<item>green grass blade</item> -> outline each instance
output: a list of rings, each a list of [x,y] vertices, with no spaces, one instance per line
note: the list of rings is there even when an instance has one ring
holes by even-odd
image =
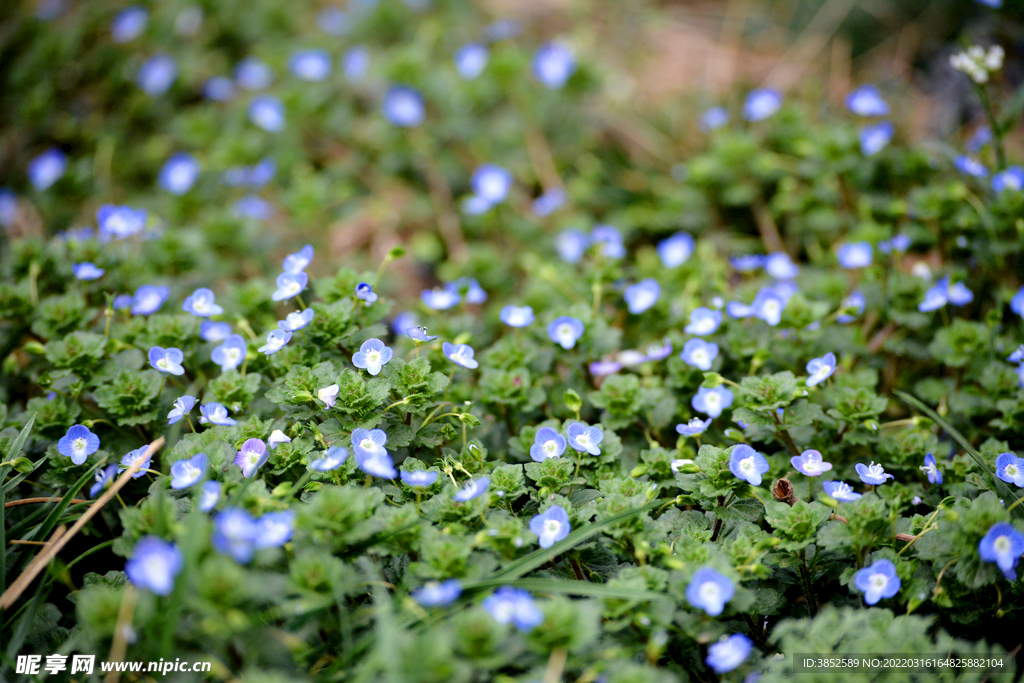
[[[97,462],[83,474],[60,500],[50,514],[41,524],[35,536],[41,540],[49,538],[53,531],[57,526],[60,519],[81,489],[90,481],[94,479],[96,470],[106,463],[105,459]]]
[[[644,601],[670,599],[668,595],[651,591],[580,581],[537,578],[529,578],[509,581],[495,580],[487,580],[476,582],[466,582],[464,589],[486,589],[510,586],[536,593],[561,594],[613,599]]]
[[[959,431],[928,406],[914,396],[900,390],[893,391],[901,400],[923,413],[937,424],[951,437],[960,444],[985,472],[991,476],[1004,499],[1016,501],[1018,497],[1015,492],[1006,485],[1002,480],[998,478],[982,456]],[[1014,508],[1014,512],[1019,515],[1024,514],[1024,510],[1019,506]]]
[[[0,486],[0,593],[6,591],[7,555],[6,551],[7,545],[5,528],[6,530],[5,486]],[[35,415],[33,414],[12,444],[4,458],[5,462],[10,461],[19,456],[26,442],[34,424]],[[4,465],[0,470],[0,484],[5,484],[6,477],[12,466]]]

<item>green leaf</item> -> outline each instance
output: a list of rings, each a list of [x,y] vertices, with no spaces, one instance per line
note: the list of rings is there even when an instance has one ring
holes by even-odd
[[[463,587],[468,590],[497,588],[503,586],[510,586],[537,593],[573,595],[613,599],[644,601],[670,599],[667,594],[626,587],[580,581],[534,578],[512,580],[491,579],[475,582],[466,582]]]

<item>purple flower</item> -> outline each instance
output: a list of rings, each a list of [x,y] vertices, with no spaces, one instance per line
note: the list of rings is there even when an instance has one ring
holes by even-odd
[[[125,574],[132,584],[161,596],[168,596],[173,590],[176,576],[180,573],[183,567],[183,557],[176,545],[167,542],[155,536],[150,535],[144,537],[135,544],[132,557],[125,563]]]
[[[695,248],[695,242],[692,236],[685,232],[678,232],[657,244],[657,253],[663,265],[668,268],[675,268],[685,263],[691,256]]]
[[[813,359],[807,363],[806,368],[809,376],[806,382],[806,386],[816,386],[832,375],[835,371],[837,360],[834,353],[830,352],[821,357]]]
[[[450,579],[443,582],[428,582],[420,589],[411,593],[412,598],[423,607],[447,607],[456,601],[462,592],[461,582],[457,579]]]
[[[143,285],[136,290],[132,299],[131,312],[134,315],[149,315],[156,312],[169,297],[170,291],[168,287],[163,286]]]
[[[393,125],[401,127],[417,127],[422,124],[425,118],[425,108],[423,99],[419,92],[408,86],[397,85],[390,88],[385,95],[382,105],[383,114],[386,120]]]
[[[291,273],[286,272],[279,275],[276,280],[277,289],[272,295],[272,300],[277,301],[281,301],[289,299],[299,294],[306,288],[309,278],[305,272]]]
[[[640,314],[652,307],[657,301],[660,296],[661,289],[659,284],[656,280],[648,278],[636,284],[626,288],[624,294],[630,313],[635,314]]]
[[[542,513],[531,518],[529,525],[530,530],[539,537],[539,544],[541,548],[548,548],[567,537],[571,530],[567,511],[559,505],[554,505]]]
[[[865,602],[869,605],[874,605],[881,599],[894,597],[899,591],[901,584],[897,574],[895,565],[888,559],[878,559],[872,565],[857,572],[854,577],[854,583],[857,589],[863,593]]]
[[[489,51],[487,47],[481,44],[471,43],[460,48],[454,55],[454,60],[457,71],[462,78],[468,80],[472,80],[478,77],[487,66],[489,59]]]
[[[606,358],[599,361],[595,361],[589,364],[589,371],[593,376],[598,377],[614,374],[623,368],[622,363]]]
[[[700,387],[697,393],[692,399],[691,404],[694,410],[705,414],[712,418],[716,418],[720,416],[723,410],[731,405],[733,401],[733,395],[730,390],[722,386],[712,388]]]
[[[171,480],[170,487],[177,490],[187,488],[195,484],[203,477],[208,463],[208,459],[205,453],[198,453],[188,459],[180,460],[172,464],[170,470]]]
[[[199,420],[201,424],[210,424],[224,426],[237,426],[237,421],[229,417],[227,410],[221,403],[213,402],[200,406],[201,416]]]
[[[701,434],[711,425],[712,418],[703,421],[696,417],[684,424],[676,424],[676,432],[684,436],[697,436]]]
[[[453,496],[453,500],[459,502],[465,502],[473,499],[484,493],[489,487],[489,477],[481,477],[467,483],[464,488],[459,491]]]
[[[246,357],[247,347],[245,340],[241,335],[236,334],[232,334],[219,346],[213,349],[211,353],[211,358],[214,363],[219,365],[224,372],[238,367]]]
[[[881,96],[876,87],[871,84],[865,84],[851,92],[846,99],[846,105],[849,111],[856,115],[864,117],[888,116],[890,112],[889,106]]]
[[[442,351],[447,358],[458,365],[471,369],[477,368],[480,364],[473,358],[474,350],[469,345],[463,344],[452,344],[445,341],[442,345]]]
[[[943,480],[942,474],[932,453],[928,453],[924,459],[924,464],[920,469],[926,473],[930,483],[935,484],[942,484]]]
[[[747,481],[750,485],[759,486],[762,482],[762,475],[768,471],[770,467],[765,457],[746,444],[741,444],[734,447],[730,455],[729,466],[731,472],[738,478]]]
[[[282,349],[292,338],[292,332],[279,329],[275,329],[268,333],[266,343],[258,349],[258,352],[264,353],[268,356]]]
[[[771,88],[758,88],[749,92],[745,100],[743,108],[743,115],[746,120],[753,122],[764,120],[775,114],[782,107],[782,94]]]
[[[199,177],[201,169],[199,163],[192,155],[184,153],[176,153],[171,156],[161,169],[158,179],[159,186],[174,195],[180,196],[189,191]]]
[[[709,371],[715,358],[717,358],[719,351],[717,344],[694,338],[689,340],[685,343],[682,351],[679,357],[686,363],[703,371]]]
[[[506,586],[500,588],[492,595],[484,599],[482,605],[498,623],[503,624],[513,623],[521,631],[529,631],[544,621],[544,615],[535,605],[530,594],[522,590]]]
[[[705,307],[697,307],[690,315],[689,324],[685,327],[684,331],[689,334],[704,336],[711,334],[716,330],[721,322],[722,314],[720,311],[713,311]]]
[[[548,332],[549,338],[567,350],[573,348],[578,340],[584,332],[584,324],[578,319],[567,316],[562,316],[557,318],[548,325]]]
[[[864,241],[859,242],[847,243],[840,246],[837,251],[837,257],[840,265],[844,268],[850,269],[863,268],[871,265],[873,249],[871,243]]]
[[[703,609],[709,616],[718,616],[723,612],[725,604],[732,598],[735,592],[734,583],[711,567],[702,567],[695,572],[686,592],[686,596],[689,603],[696,608]]]
[[[554,42],[550,42],[540,47],[535,53],[532,65],[533,75],[546,86],[551,89],[561,89],[576,69],[576,62],[574,54],[569,48]]]
[[[183,353],[180,349],[174,348],[166,348],[155,346],[149,350],[148,357],[151,366],[159,371],[180,376],[184,374],[184,369],[181,364],[183,359]]]
[[[753,644],[751,640],[742,634],[734,634],[709,646],[705,663],[712,668],[716,674],[723,674],[740,666],[747,658],[752,650]]]
[[[1006,452],[1000,454],[995,461],[996,468],[995,475],[1003,481],[1014,484],[1018,487],[1024,487],[1024,458],[1019,458],[1014,453]]]
[[[51,147],[30,161],[27,168],[27,172],[30,182],[37,191],[42,192],[50,187],[64,175],[67,165],[66,155],[58,147]]]
[[[136,210],[129,206],[118,206],[106,204],[99,207],[96,215],[100,233],[101,239],[105,236],[112,236],[119,239],[131,236],[140,233],[144,229],[148,216],[145,210]]]
[[[355,352],[352,357],[352,361],[356,368],[366,369],[370,375],[378,375],[381,371],[382,367],[392,359],[394,354],[393,349],[386,346],[380,339],[372,338],[362,342],[359,351]]]
[[[993,525],[979,543],[978,550],[980,559],[989,562],[994,562],[1009,581],[1016,581],[1016,568],[1021,557],[1024,553],[1024,535],[1011,524],[1004,522],[998,522]]]
[[[214,303],[214,295],[212,291],[206,288],[199,288],[191,295],[184,300],[182,308],[185,311],[200,317],[207,317],[220,314],[224,312],[222,307]]]
[[[302,329],[308,325],[314,317],[315,313],[310,307],[300,312],[296,311],[288,314],[284,321],[278,321],[278,328],[290,332],[294,332]]]
[[[318,14],[316,20],[318,27],[324,32],[333,36],[342,36],[349,30],[349,22],[347,14],[337,7],[327,7]]]
[[[331,71],[331,58],[327,51],[320,49],[310,49],[295,51],[289,59],[289,68],[293,75],[301,80],[311,82],[321,81],[327,78]]]
[[[274,449],[278,444],[289,443],[293,440],[279,429],[274,429],[268,438],[267,442],[270,449]]]
[[[852,488],[844,482],[838,481],[826,481],[821,484],[826,493],[837,501],[842,502],[851,502],[860,498],[862,494],[853,492]]]
[[[195,403],[195,398],[188,395],[184,395],[174,401],[173,408],[168,414],[168,425],[172,425],[178,422],[181,418],[190,413]]]
[[[244,477],[248,479],[252,477],[261,466],[266,463],[269,457],[269,453],[266,445],[262,439],[254,438],[250,438],[244,442],[241,448],[237,453],[233,462],[241,468]]]
[[[599,455],[601,451],[599,446],[603,440],[604,434],[601,428],[597,426],[588,426],[583,423],[574,421],[569,424],[567,428],[567,442],[574,450],[582,452],[587,452],[592,455]]]
[[[883,466],[872,461],[870,465],[866,466],[862,463],[856,463],[855,469],[863,482],[870,485],[877,485],[884,484],[889,479],[894,479],[893,475],[884,472]]]
[[[314,248],[307,244],[299,251],[286,256],[282,265],[284,272],[295,275],[304,272],[314,257]]]
[[[883,150],[890,142],[894,134],[894,127],[892,123],[888,121],[883,121],[879,123],[863,127],[860,132],[859,137],[861,151],[864,156],[872,156]]]
[[[799,456],[795,456],[791,458],[791,463],[801,474],[811,477],[819,476],[833,468],[832,464],[824,461],[820,451],[809,449],[802,452]]]
[[[531,445],[530,451],[530,455],[533,460],[537,462],[541,462],[549,458],[560,457],[564,452],[566,448],[567,442],[565,438],[553,429],[549,427],[542,427],[537,432],[535,436],[535,443]]]

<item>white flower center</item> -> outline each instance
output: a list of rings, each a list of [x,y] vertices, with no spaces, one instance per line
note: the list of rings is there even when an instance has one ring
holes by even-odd
[[[755,470],[755,464],[753,456],[746,458],[742,459],[739,464],[739,469],[746,474],[752,474]]]
[[[1010,476],[1015,478],[1018,474],[1018,468],[1016,464],[1010,464],[1005,467],[1005,472]]]
[[[370,451],[375,450],[376,446],[374,442],[368,438],[364,438],[360,443],[360,447],[365,450]]]
[[[1010,552],[1011,541],[1009,537],[1005,535],[997,537],[993,544],[994,548],[999,555],[1004,555]]]
[[[880,591],[884,589],[888,583],[888,579],[885,575],[881,574],[875,574],[870,577],[871,584],[873,588]]]
[[[708,361],[708,353],[704,349],[700,349],[693,352],[692,359],[695,365],[705,365]]]
[[[296,281],[292,281],[287,284],[285,288],[285,291],[290,294],[294,294],[298,293],[301,289],[301,285]]]
[[[566,324],[564,324],[559,327],[559,335],[562,339],[569,340],[572,336],[572,327]]]
[[[554,455],[557,449],[558,443],[554,440],[550,440],[545,442],[543,446],[544,451],[549,454]]]
[[[158,367],[162,369],[168,369],[171,365],[168,359],[166,357],[161,359],[157,363]]]
[[[584,433],[576,437],[577,443],[585,448],[591,444],[590,436]]]
[[[193,309],[198,312],[201,313],[209,310],[209,304],[206,299],[193,299]]]
[[[367,361],[370,363],[375,363],[379,362],[380,358],[380,353],[376,351],[371,351],[367,353]]]
[[[708,581],[700,585],[699,592],[700,596],[705,602],[712,603],[716,603],[720,601],[721,592],[718,584],[712,581]]]
[[[818,462],[809,459],[805,464],[804,467],[807,472],[813,472],[815,473],[820,471],[820,465]]]
[[[186,464],[183,468],[183,479],[190,480],[196,478],[200,473],[198,469],[194,466],[190,464]]]
[[[561,531],[562,525],[558,520],[550,519],[544,523],[544,530],[546,534],[551,535],[557,535]]]
[[[260,457],[260,454],[256,452],[250,452],[247,459],[248,459],[249,463],[255,465],[258,461]]]
[[[713,409],[719,406],[721,402],[721,400],[717,393],[711,393],[706,396],[705,401],[708,408]]]
[[[85,451],[87,444],[86,439],[82,438],[76,438],[73,442],[72,448],[76,453],[80,453]]]
[[[231,348],[226,351],[226,355],[228,363],[235,363],[239,358],[239,350],[236,348]]]

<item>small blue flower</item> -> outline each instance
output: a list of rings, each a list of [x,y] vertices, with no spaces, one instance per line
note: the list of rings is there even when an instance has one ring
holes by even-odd
[[[278,444],[289,443],[293,440],[278,429],[274,429],[267,440],[269,448],[274,449]]]
[[[698,307],[691,312],[689,322],[684,331],[688,334],[692,334],[700,336],[705,336],[714,333],[721,322],[722,314],[720,311],[713,311],[705,307]]]
[[[765,266],[768,257],[762,255],[753,254],[751,255],[740,255],[730,257],[729,261],[732,268],[738,272],[751,272]]]
[[[221,492],[221,487],[219,483],[215,481],[206,481],[201,488],[199,507],[200,511],[204,512],[208,512],[215,507],[220,498]]]
[[[266,463],[269,457],[269,452],[266,445],[261,439],[255,438],[250,438],[244,442],[234,458],[233,463],[241,467],[243,476],[248,479],[252,477],[261,466]]]
[[[709,616],[718,616],[723,612],[725,604],[734,596],[735,590],[734,583],[711,567],[703,567],[695,572],[686,591],[687,600],[692,606],[704,610]]]
[[[318,389],[317,396],[320,400],[324,402],[327,408],[331,408],[335,405],[337,396],[341,387],[335,382],[334,384]]]
[[[352,446],[357,457],[376,457],[389,455],[384,446],[387,440],[387,435],[383,430],[379,429],[368,430],[359,428],[353,431],[350,438]]]
[[[458,304],[462,298],[460,294],[452,289],[447,287],[437,287],[430,290],[423,290],[421,293],[421,300],[427,307],[433,310],[446,310]]]
[[[998,522],[993,525],[979,543],[978,550],[980,559],[989,562],[994,562],[1009,581],[1016,581],[1016,568],[1021,557],[1024,553],[1024,535],[1011,524],[1004,522]]]
[[[142,538],[135,545],[132,556],[125,564],[125,575],[135,586],[148,590],[157,595],[168,596],[173,590],[176,576],[180,573],[183,567],[183,557],[177,546],[155,536],[150,535]]]
[[[18,213],[18,201],[16,195],[8,188],[0,188],[0,226],[9,228],[14,224],[17,219]]]
[[[783,252],[773,252],[766,257],[764,261],[764,269],[769,276],[777,280],[793,280],[799,273],[799,267],[792,260],[789,255]]]
[[[432,341],[437,339],[438,335],[429,335],[425,327],[421,326],[414,326],[406,329],[407,336],[415,342],[417,346],[420,344]]]
[[[995,462],[996,468],[995,473],[998,478],[1006,482],[1015,484],[1018,487],[1024,487],[1024,458],[1020,458],[1010,452],[1000,453]]]
[[[268,356],[282,349],[292,338],[292,332],[280,329],[275,329],[268,333],[266,343],[258,349],[258,352],[264,353]]]
[[[314,470],[324,472],[336,469],[343,464],[349,454],[348,450],[341,446],[334,446],[327,449],[324,453],[322,458],[316,459],[310,462],[310,468]]]
[[[489,486],[489,477],[481,477],[467,483],[464,488],[459,491],[453,496],[453,500],[459,502],[465,502],[476,498],[486,492]]]
[[[574,421],[569,424],[566,431],[568,445],[577,451],[586,452],[592,455],[598,455],[601,453],[600,444],[602,443],[604,435],[603,430],[598,426],[588,426],[583,423]]]
[[[806,382],[806,386],[816,386],[832,375],[835,370],[837,361],[834,353],[830,352],[821,357],[813,359],[807,363],[806,368],[809,376]]]
[[[382,367],[392,359],[394,354],[393,349],[386,346],[380,339],[372,338],[363,342],[359,351],[355,352],[352,357],[353,364],[358,368],[365,369],[372,375],[378,375],[381,371]]]
[[[361,455],[359,450],[356,450],[355,457],[356,463],[359,468],[366,473],[376,477],[392,480],[398,477],[398,473],[394,466],[393,460],[386,452],[382,455]]]
[[[289,68],[293,75],[303,81],[315,82],[325,80],[331,73],[331,58],[327,51],[320,49],[310,49],[308,50],[300,50],[293,53],[289,61]]]
[[[89,491],[89,498],[95,498],[98,493],[110,486],[113,481],[118,468],[116,464],[112,464],[95,472],[95,482]]]
[[[692,398],[691,405],[694,410],[705,414],[712,418],[716,418],[720,416],[723,410],[731,405],[733,401],[733,395],[730,390],[722,386],[713,388],[699,387],[697,394]]]
[[[341,36],[348,32],[349,26],[349,20],[347,14],[342,10],[336,7],[328,7],[320,11],[316,18],[317,26],[324,32],[333,36]]]
[[[646,361],[659,361],[664,359],[671,355],[673,348],[672,344],[667,338],[660,342],[656,342],[648,345],[644,350]]]
[[[530,451],[530,455],[533,460],[537,462],[542,462],[546,459],[550,458],[559,457],[563,454],[566,448],[567,442],[565,438],[553,429],[549,427],[542,427],[537,432],[535,436],[535,443],[531,445]]]
[[[723,674],[740,666],[748,658],[753,646],[752,640],[741,634],[734,634],[709,646],[705,663],[712,668],[716,674]]]
[[[246,357],[247,347],[245,340],[241,335],[236,334],[232,334],[219,346],[213,349],[211,353],[211,358],[214,363],[219,365],[224,372],[238,367]]]
[[[114,310],[123,311],[127,310],[132,307],[133,296],[128,294],[120,294],[115,297],[111,304]]]
[[[174,401],[173,408],[168,414],[168,425],[172,425],[181,420],[181,418],[190,413],[194,406],[195,402],[195,398],[188,395],[184,395]]]
[[[412,472],[408,472],[404,471],[400,472],[400,477],[403,483],[414,488],[424,488],[433,484],[438,478],[438,473],[424,470],[419,470]]]
[[[963,306],[973,301],[974,296],[970,289],[969,290],[963,282],[959,282],[948,285],[947,296],[950,303],[955,306]]]
[[[155,346],[149,350],[148,357],[151,366],[160,371],[180,376],[184,374],[184,369],[181,364],[183,359],[183,353],[180,349],[174,348],[166,348]]]
[[[591,243],[595,245],[601,245],[602,252],[605,257],[613,259],[620,259],[624,257],[626,252],[621,233],[616,227],[605,224],[595,225],[590,234]]]
[[[852,502],[862,497],[862,494],[853,492],[852,488],[844,482],[838,481],[824,481],[822,486],[826,493],[837,501],[842,502]]]
[[[179,196],[185,194],[192,187],[199,176],[201,170],[199,162],[192,155],[184,153],[176,153],[171,156],[161,169],[158,179],[159,186],[172,194]]]
[[[123,456],[117,469],[117,474],[129,468],[138,461],[142,460],[139,470],[132,475],[132,478],[140,478],[146,474],[146,470],[150,467],[152,455],[147,455],[148,446],[144,446],[129,452]]]
[[[746,120],[753,122],[761,121],[772,116],[781,108],[783,99],[781,93],[773,89],[767,88],[758,88],[749,92],[744,102],[743,109],[743,115]]]
[[[258,127],[270,133],[278,133],[285,129],[285,115],[283,103],[277,97],[266,95],[254,97],[250,103],[248,109],[249,120]]]
[[[83,281],[88,281],[95,280],[101,277],[105,274],[105,270],[98,267],[94,264],[90,262],[81,262],[83,263],[73,264],[73,272],[76,279]]]
[[[821,453],[817,450],[809,449],[804,451],[798,456],[791,457],[791,463],[795,469],[805,476],[814,477],[819,476],[833,468],[832,464],[824,461]]]
[[[870,566],[860,570],[854,575],[854,583],[857,589],[863,593],[865,602],[869,605],[875,605],[881,598],[892,598],[898,593],[901,586],[900,578],[898,578],[895,565],[888,559],[878,559]]]
[[[140,233],[144,229],[148,215],[145,210],[136,210],[129,206],[118,206],[107,204],[100,206],[96,215],[101,237],[105,234],[120,239]]]
[[[277,301],[281,301],[289,299],[301,293],[306,288],[309,278],[305,272],[291,273],[286,272],[279,275],[276,280],[277,289],[272,295],[272,300]]]
[[[714,343],[709,343],[702,340],[694,338],[687,341],[684,345],[683,349],[680,354],[680,358],[686,363],[703,371],[708,371],[712,368],[712,363],[718,355],[719,351],[718,345]]]
[[[554,245],[556,251],[561,259],[568,263],[576,263],[582,258],[590,244],[590,237],[579,230],[571,229],[562,231],[556,235]]]
[[[871,265],[872,261],[873,251],[872,246],[869,242],[861,241],[862,242],[847,243],[840,246],[837,251],[837,258],[840,264],[843,268],[850,269],[863,268]]]
[[[862,314],[866,305],[866,301],[862,293],[858,291],[854,291],[841,302],[840,307],[841,310],[853,310],[856,314],[845,313],[839,314],[836,318],[839,323],[846,324],[856,319],[858,315]]]
[[[640,314],[652,307],[657,301],[660,296],[661,289],[659,284],[656,280],[648,278],[634,285],[627,287],[624,292],[624,296],[631,314]]]
[[[928,453],[925,457],[924,464],[920,469],[926,473],[930,483],[935,484],[943,484],[943,479],[942,474],[932,453]]]
[[[550,89],[561,89],[576,69],[576,60],[574,54],[569,48],[553,41],[540,47],[535,53],[532,65],[532,70],[535,77]]]
[[[730,117],[728,110],[724,107],[720,106],[716,106],[708,109],[701,114],[699,121],[699,126],[701,130],[705,132],[721,128],[728,124]]]
[[[370,55],[368,49],[364,46],[359,45],[352,48],[345,52],[342,58],[342,69],[347,80],[351,83],[356,83],[364,79],[369,68]]]
[[[562,316],[557,318],[548,325],[548,332],[549,338],[567,350],[573,348],[578,340],[582,335],[584,331],[584,324],[578,319],[567,316]]]
[[[293,533],[296,514],[294,510],[286,510],[277,512],[266,513],[256,520],[257,530],[255,540],[255,548],[262,549],[282,546],[290,540]]]
[[[528,306],[519,307],[513,305],[509,305],[502,308],[500,312],[500,318],[503,323],[512,327],[519,328],[527,326],[533,323],[535,319],[534,313],[532,307]]]
[[[167,91],[173,83],[177,75],[178,67],[174,59],[168,55],[160,54],[150,58],[141,66],[136,79],[139,86],[145,93],[151,96],[158,96]]]
[[[1015,349],[1014,352],[1006,359],[1010,362],[1018,363],[1024,361],[1024,344]]]
[[[563,206],[567,200],[568,196],[565,190],[560,187],[552,187],[534,200],[531,205],[531,210],[534,215],[540,217],[545,217],[553,213]]]
[[[474,358],[474,349],[466,344],[452,344],[445,341],[442,345],[442,350],[445,356],[454,363],[463,367],[471,369],[477,368],[480,364]]]
[[[857,463],[854,468],[863,482],[870,485],[880,485],[885,483],[889,479],[893,479],[894,476],[885,472],[881,464],[876,464],[872,461],[870,465],[866,466],[862,463]]]
[[[462,78],[468,80],[472,80],[478,77],[483,72],[487,65],[489,60],[489,49],[484,45],[476,43],[470,43],[462,47],[455,53],[454,58],[456,69]]]
[[[185,311],[200,317],[207,317],[223,313],[223,308],[214,303],[214,295],[212,291],[206,288],[199,288],[191,295],[184,300],[182,308]]]
[[[417,90],[407,86],[397,85],[390,88],[383,99],[382,108],[385,119],[394,126],[413,128],[417,127],[423,123],[426,114],[423,98]]]
[[[670,237],[660,242],[657,246],[657,253],[663,265],[668,268],[675,268],[685,263],[691,256],[695,248],[695,242],[692,236],[685,232],[678,232]]]
[[[998,194],[1008,191],[1019,191],[1024,189],[1024,169],[1020,166],[1015,165],[1008,167],[1004,170],[993,175],[991,182],[993,190]]]
[[[530,531],[539,536],[539,544],[541,548],[549,548],[555,543],[565,539],[571,531],[571,527],[567,512],[564,508],[558,505],[554,505],[542,513],[531,518],[529,525]]]
[[[958,171],[967,176],[979,178],[988,176],[989,172],[988,168],[975,158],[964,155],[958,155],[954,161],[954,166]]]
[[[283,262],[283,270],[287,273],[295,275],[304,272],[314,257],[314,250],[312,246],[307,244],[300,251],[287,255]]]
[[[211,538],[211,544],[216,551],[231,557],[240,564],[245,564],[251,561],[256,549],[256,541],[259,531],[257,523],[245,510],[238,508],[229,508],[216,515],[213,521],[214,529]]]
[[[685,424],[676,424],[676,432],[684,436],[697,436],[703,433],[711,424],[712,418],[703,421],[699,418],[694,417]]]
[[[738,478],[747,481],[750,485],[759,486],[762,482],[762,475],[770,469],[769,464],[764,456],[746,444],[741,444],[734,447],[730,455],[729,466],[731,472]]]
[[[30,161],[27,168],[27,175],[34,188],[40,192],[45,191],[64,175],[67,165],[67,157],[59,148],[51,147]]]
[[[470,179],[470,186],[476,196],[485,201],[490,207],[505,200],[513,183],[512,173],[499,165],[489,164],[482,164],[476,168]]]
[[[355,288],[355,294],[357,298],[367,302],[367,305],[374,303],[378,300],[378,295],[373,290],[372,286],[367,283],[361,281]]]
[[[234,83],[230,78],[223,76],[213,76],[205,81],[202,90],[205,98],[218,102],[226,102],[232,100],[235,95]]]
[[[493,594],[483,600],[482,605],[498,623],[503,624],[514,623],[517,629],[524,632],[529,631],[544,621],[544,615],[536,606],[531,595],[523,590],[506,586],[500,588]]]
[[[623,364],[613,360],[606,359],[590,363],[589,370],[593,376],[598,377],[614,374],[623,368]]]
[[[169,296],[170,292],[169,288],[164,286],[144,285],[136,290],[132,299],[131,312],[134,315],[149,315],[156,312],[163,304]]]
[[[308,325],[314,317],[315,313],[310,307],[300,312],[296,311],[288,314],[284,321],[278,321],[278,328],[290,332],[294,332],[302,329]]]
[[[149,12],[142,6],[133,6],[120,11],[114,18],[111,24],[111,33],[113,42],[119,44],[130,42],[142,34],[147,26],[149,18]]]
[[[237,426],[237,421],[229,417],[227,409],[221,404],[216,402],[211,402],[200,407],[201,416],[199,420],[201,424],[210,424],[224,426]]]
[[[420,589],[411,593],[412,598],[423,607],[447,607],[456,601],[462,592],[461,582],[457,579],[450,579],[443,582],[428,582]]]
[[[200,326],[200,336],[204,341],[213,342],[225,341],[233,332],[230,324],[222,322],[204,321]]]
[[[968,140],[966,144],[966,148],[970,153],[975,154],[979,152],[992,141],[992,130],[987,126],[979,126],[974,132]]]
[[[187,488],[195,484],[204,476],[208,463],[208,458],[205,453],[198,453],[190,458],[177,461],[171,465],[170,471],[171,481],[170,486],[174,489],[182,489]]]
[[[270,86],[273,81],[274,75],[269,66],[260,60],[252,57],[248,57],[240,61],[236,66],[234,73],[235,80],[240,88],[253,91],[263,90]]]
[[[475,278],[469,277],[461,277],[444,286],[459,293],[468,304],[480,304],[486,302],[488,297],[486,292]]]
[[[864,117],[889,116],[890,111],[889,106],[881,96],[877,88],[871,84],[864,84],[853,91],[846,97],[846,105],[849,111],[856,115]]]
[[[894,133],[894,127],[892,123],[888,121],[883,121],[876,124],[863,127],[860,132],[859,137],[861,151],[864,156],[872,156],[880,152],[889,144],[893,137]]]
[[[780,293],[777,287],[765,287],[760,290],[749,308],[749,314],[764,321],[771,326],[776,326],[780,323],[782,313],[786,306],[786,301]]]

